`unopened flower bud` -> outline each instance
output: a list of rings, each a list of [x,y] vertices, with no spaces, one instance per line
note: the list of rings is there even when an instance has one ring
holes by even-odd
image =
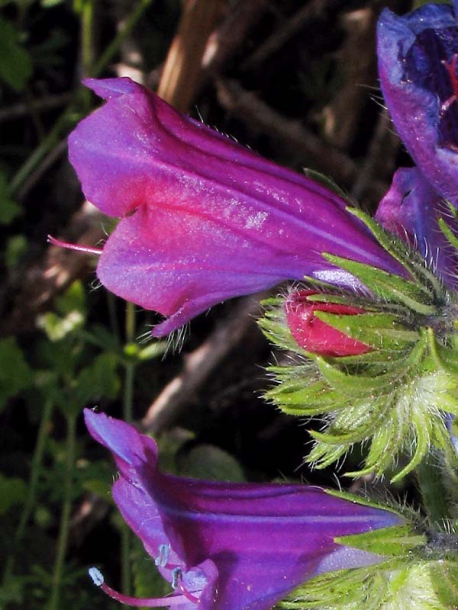
[[[369,346],[349,336],[320,319],[315,313],[322,312],[340,316],[352,316],[365,313],[363,309],[347,305],[310,300],[309,297],[320,293],[313,290],[300,290],[291,293],[285,302],[285,312],[289,330],[300,347],[314,354],[326,357],[336,357],[358,355],[366,353],[371,350]]]

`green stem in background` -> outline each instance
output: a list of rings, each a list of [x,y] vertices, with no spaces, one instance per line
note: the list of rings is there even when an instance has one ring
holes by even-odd
[[[95,64],[94,69],[94,76],[98,76],[113,59],[115,55],[126,38],[140,19],[147,8],[149,7],[153,0],[140,0],[130,15],[126,19],[124,23],[124,27],[120,30],[115,38],[108,46],[100,58]]]
[[[93,0],[82,0],[80,7],[81,33],[81,57],[82,69],[84,77],[92,76],[92,70],[94,62],[93,45],[93,28],[94,6]]]
[[[65,477],[63,483],[63,494],[61,515],[54,568],[52,579],[51,592],[48,608],[48,610],[61,610],[60,596],[65,559],[67,550],[71,512],[74,475],[75,454],[76,442],[76,415],[71,413],[66,415],[67,429],[66,451],[65,470]]]
[[[439,465],[439,458],[434,452],[430,452],[415,470],[420,491],[422,496],[424,508],[429,518],[431,525],[437,524],[441,527],[449,517],[448,508],[448,502],[449,494],[445,485],[444,478],[444,474]]]
[[[12,576],[14,569],[14,563],[15,559],[14,554],[23,538],[28,523],[35,504],[38,484],[40,478],[47,435],[49,430],[49,426],[53,409],[53,401],[48,398],[45,402],[41,415],[41,419],[36,443],[31,465],[31,472],[27,490],[27,495],[17,528],[15,533],[12,553],[8,558],[5,565],[3,580],[4,583]]]
[[[130,595],[132,590],[131,571],[131,531],[124,522],[121,531],[121,550],[122,590],[126,595]],[[133,395],[136,364],[135,360],[129,358],[129,353],[127,353],[127,361],[125,365],[124,393],[123,402],[123,417],[125,421],[130,422],[133,420]],[[134,345],[136,328],[135,317],[135,305],[127,301],[126,306],[125,333],[125,337],[127,352],[129,352],[129,347]]]
[[[130,302],[126,302],[126,309],[125,332],[125,338],[128,354],[127,352],[128,359],[125,366],[125,381],[124,388],[123,411],[124,421],[131,422],[133,418],[133,393],[136,362],[133,358],[129,357],[129,347],[135,347],[136,324],[135,317],[135,305]]]
[[[86,102],[89,98],[83,88],[77,87],[72,100],[56,122],[51,130],[13,177],[9,185],[9,196],[16,196],[27,180],[40,165],[45,158],[60,142],[87,112],[88,108]],[[92,75],[97,78],[113,59],[125,39],[150,5],[153,0],[140,0],[126,21],[124,26],[92,68]],[[85,50],[83,54],[89,51]]]
[[[63,133],[68,133],[76,124],[79,119],[79,114],[75,115],[74,109],[76,104],[75,99],[79,99],[80,89],[78,88],[74,99],[63,113],[57,120],[48,134],[36,148],[23,165],[19,169],[10,182],[9,187],[9,194],[13,196],[19,192],[26,181],[29,177],[37,168],[49,152],[59,144]]]
[[[115,338],[118,344],[121,345],[120,331],[117,316],[116,307],[117,297],[115,297],[113,293],[106,291],[107,296],[107,300],[108,316],[110,332]]]

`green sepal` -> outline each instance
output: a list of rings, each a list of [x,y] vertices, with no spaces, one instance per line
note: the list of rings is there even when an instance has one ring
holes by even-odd
[[[440,602],[444,608],[454,609],[458,608],[458,565],[457,561],[443,560],[434,562],[430,569],[434,590]]]
[[[441,216],[438,220],[439,226],[444,235],[452,246],[458,251],[458,236],[452,231],[450,227],[444,219]],[[447,202],[450,214],[456,223],[458,223],[458,211],[452,203]]]
[[[358,610],[362,608],[373,610],[391,610],[399,608],[413,610],[450,610],[458,608],[458,540],[453,523],[444,524],[439,530],[432,531],[422,523],[421,516],[405,506],[388,507],[342,492],[327,489],[327,492],[352,502],[395,512],[402,520],[398,525],[374,530],[355,535],[337,537],[333,540],[342,547],[370,553],[367,557],[368,565],[360,567],[325,571],[302,584],[275,608],[294,610]]]
[[[388,390],[392,387],[394,381],[396,381],[407,375],[412,367],[419,366],[426,349],[426,339],[422,337],[414,346],[406,356],[398,362],[394,372],[391,368],[388,368],[388,372],[377,375],[371,374],[370,367],[368,374],[362,373],[352,374],[336,365],[332,362],[321,357],[316,357],[315,359],[318,369],[331,386],[337,387],[343,392],[355,396],[368,395],[369,392]]]
[[[458,375],[458,356],[457,349],[451,349],[437,342],[432,329],[428,329],[428,335],[430,351],[436,365],[437,366],[442,368],[454,375]]]
[[[361,220],[370,230],[382,247],[408,271],[414,281],[425,288],[436,299],[444,293],[444,287],[442,283],[432,270],[428,267],[424,258],[419,251],[409,246],[405,241],[389,232],[380,225],[372,218],[359,209],[352,207],[348,207],[347,211]]]
[[[303,168],[303,172],[305,176],[325,186],[326,188],[340,196],[343,200],[348,200],[348,195],[333,179],[326,175],[314,169],[310,168]]]
[[[278,379],[284,378],[285,381],[266,393],[265,395],[267,399],[279,405],[285,413],[297,415],[312,415],[334,409],[337,400],[342,400],[342,397],[338,390],[333,390],[325,380],[315,376],[311,376],[306,372],[296,381],[296,375],[298,371],[298,367],[292,367],[285,370],[286,367],[270,367],[269,371],[277,375]]]
[[[436,306],[431,297],[431,294],[426,287],[416,284],[406,279],[371,266],[337,256],[324,253],[324,258],[336,266],[345,270],[357,278],[369,289],[377,296],[389,302],[400,303],[414,312],[424,315],[433,315],[436,310]]]
[[[395,314],[370,312],[356,315],[338,315],[326,312],[315,311],[313,315],[327,324],[341,331],[346,335],[358,340],[372,347],[377,350],[390,350],[406,349],[419,339],[419,334],[417,330],[407,328],[400,323],[398,318]]]
[[[405,349],[375,350],[362,355],[337,358],[324,358],[309,354],[297,346],[286,325],[284,311],[277,300],[271,300],[271,309],[261,325],[270,338],[282,336],[282,347],[312,358],[296,365],[271,367],[269,371],[277,377],[278,385],[267,392],[266,397],[288,414],[298,416],[324,416],[325,427],[323,431],[309,431],[316,443],[306,460],[319,468],[324,468],[339,460],[354,444],[370,441],[364,467],[347,474],[354,477],[374,471],[379,477],[386,471],[391,471],[392,480],[397,481],[415,468],[433,446],[453,455],[449,434],[444,424],[442,411],[458,414],[458,394],[456,390],[456,379],[449,367],[437,365],[438,354],[452,363],[452,353],[449,348],[436,341],[431,328],[418,330],[418,341],[404,343]],[[395,468],[400,456],[411,455],[401,469]],[[388,325],[392,319],[389,314],[382,313],[380,320]],[[331,322],[331,315],[325,321]]]
[[[384,562],[370,566],[324,573],[310,580],[299,587],[275,607],[290,610],[364,610],[391,610],[395,609],[422,610],[452,610],[457,608],[458,601],[455,592],[455,583],[448,589],[446,583],[456,575],[456,561],[430,561],[418,558],[414,555],[405,555],[392,558]],[[442,578],[436,578],[442,569],[443,573]]]
[[[334,538],[335,542],[339,544],[386,556],[397,556],[404,555],[422,547],[426,544],[427,539],[425,534],[417,533],[411,525],[407,523],[385,528],[377,529],[359,534],[339,537]]]

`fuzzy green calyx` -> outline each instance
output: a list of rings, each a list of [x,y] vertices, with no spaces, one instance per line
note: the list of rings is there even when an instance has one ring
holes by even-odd
[[[288,366],[277,366],[270,369],[279,383],[265,395],[286,413],[301,416],[323,416],[323,431],[310,431],[316,442],[306,460],[318,467],[326,467],[338,460],[356,443],[366,443],[369,448],[362,468],[347,474],[355,476],[370,472],[381,475],[388,470],[395,473],[392,479],[397,481],[418,465],[434,445],[454,460],[449,434],[444,422],[444,411],[458,416],[458,335],[457,331],[458,299],[434,274],[420,255],[401,240],[386,232],[371,219],[360,212],[353,212],[367,224],[378,240],[405,269],[404,278],[361,263],[325,254],[329,262],[354,275],[371,293],[337,292],[334,286],[311,279],[305,281],[324,291],[307,298],[323,303],[332,303],[364,310],[358,315],[341,315],[315,310],[315,315],[321,322],[372,348],[368,353],[339,357],[326,357],[305,351],[296,342],[286,320],[283,298],[271,299],[265,302],[267,310],[259,325],[273,343],[299,356],[299,363]],[[402,458],[402,467],[396,469]]]
[[[378,610],[451,610],[458,607],[458,539],[453,522],[446,525],[447,532],[432,532],[422,525],[418,515],[406,513],[404,521],[398,525],[334,539],[338,544],[370,552],[379,556],[380,561],[364,567],[325,572],[304,583],[279,604],[277,608],[296,610],[358,610],[363,607]],[[330,492],[338,495],[347,496],[338,492]]]
[[[456,558],[452,559],[429,560],[411,556],[392,558],[383,563],[366,567],[325,573],[309,581],[300,587],[276,607],[286,610],[357,610],[364,608],[375,610],[450,610],[458,608],[458,589],[456,584],[458,575],[458,563]]]

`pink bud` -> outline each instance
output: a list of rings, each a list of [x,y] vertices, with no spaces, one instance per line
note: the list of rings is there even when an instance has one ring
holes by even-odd
[[[346,305],[307,300],[309,296],[319,294],[316,290],[300,290],[292,293],[285,302],[285,310],[287,322],[292,335],[300,347],[314,354],[326,357],[336,357],[358,355],[371,351],[371,347],[346,335],[342,332],[327,324],[315,316],[315,311],[324,312],[339,315],[356,315],[366,313],[363,309]]]

